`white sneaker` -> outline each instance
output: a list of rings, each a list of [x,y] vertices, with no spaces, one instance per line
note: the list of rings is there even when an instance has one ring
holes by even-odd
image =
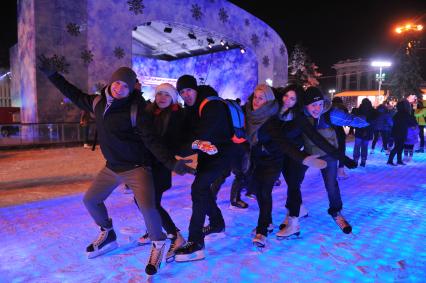
[[[300,234],[300,230],[299,219],[298,217],[288,217],[288,224],[282,229],[276,233],[277,238],[279,239],[283,239],[288,238],[294,235],[297,236],[301,235]]]

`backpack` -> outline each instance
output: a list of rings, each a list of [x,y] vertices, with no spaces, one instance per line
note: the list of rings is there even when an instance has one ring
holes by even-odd
[[[236,101],[228,99],[223,99],[217,96],[209,96],[202,101],[199,107],[199,116],[201,117],[202,110],[207,102],[211,101],[215,101],[213,100],[224,102],[227,106],[228,112],[230,115],[234,131],[234,135],[231,139],[234,143],[238,144],[242,143],[246,141],[246,134],[244,128],[245,119],[244,118],[244,113],[240,105]]]

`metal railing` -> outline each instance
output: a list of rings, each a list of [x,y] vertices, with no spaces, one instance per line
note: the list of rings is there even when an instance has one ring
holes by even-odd
[[[15,124],[0,124],[0,147],[5,146],[40,144],[66,143],[69,142],[83,142],[85,133],[84,132],[85,129],[78,123],[32,123],[24,124],[19,123]],[[89,124],[89,139],[93,140],[95,129],[94,124]]]

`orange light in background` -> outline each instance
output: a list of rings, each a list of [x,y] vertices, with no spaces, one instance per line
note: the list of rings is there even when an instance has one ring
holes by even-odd
[[[423,26],[421,25],[417,25],[417,30],[419,30],[419,31],[423,29]]]
[[[402,29],[399,27],[398,26],[395,30],[395,32],[399,34],[402,33]]]

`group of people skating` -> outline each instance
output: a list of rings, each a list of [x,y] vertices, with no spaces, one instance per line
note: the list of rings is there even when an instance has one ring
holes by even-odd
[[[98,174],[83,198],[84,204],[95,222],[100,228],[100,235],[86,249],[89,259],[98,256],[118,247],[112,221],[103,202],[120,183],[125,183],[133,191],[136,202],[144,218],[147,231],[138,241],[143,244],[151,242],[151,254],[145,269],[148,276],[157,273],[164,256],[167,261],[191,261],[205,258],[205,236],[225,231],[225,223],[221,211],[216,203],[216,195],[224,179],[233,171],[236,177],[231,190],[231,206],[244,209],[248,206],[241,199],[242,186],[255,193],[259,209],[258,220],[252,241],[257,247],[265,247],[272,222],[272,188],[282,172],[287,185],[286,215],[276,236],[280,238],[287,238],[300,233],[299,219],[302,201],[300,188],[308,167],[320,168],[329,201],[328,213],[344,233],[351,233],[352,227],[341,213],[343,204],[337,179],[338,163],[349,168],[355,168],[358,163],[347,157],[338,145],[336,127],[345,126],[360,128],[366,127],[370,124],[364,119],[346,112],[327,103],[319,89],[314,87],[304,89],[295,85],[274,89],[264,84],[257,85],[243,109],[245,114],[245,139],[234,140],[235,131],[226,101],[212,98],[219,95],[212,87],[198,84],[194,76],[184,75],[178,79],[176,87],[167,83],[159,85],[155,90],[155,100],[151,103],[146,102],[139,90],[135,89],[136,75],[130,68],[122,67],[114,71],[107,86],[103,88],[100,95],[90,95],[82,92],[59,74],[43,55],[39,60],[39,68],[57,88],[77,106],[94,114],[99,144],[107,164]],[[172,186],[172,170],[178,174],[196,174],[191,187],[192,209],[187,240],[185,240],[169,214],[161,205],[162,194]],[[196,171],[187,165],[191,160],[175,159],[176,155],[185,157],[195,153],[199,154]],[[184,108],[177,103],[178,95],[184,100]],[[205,225],[206,215],[210,222]]]

